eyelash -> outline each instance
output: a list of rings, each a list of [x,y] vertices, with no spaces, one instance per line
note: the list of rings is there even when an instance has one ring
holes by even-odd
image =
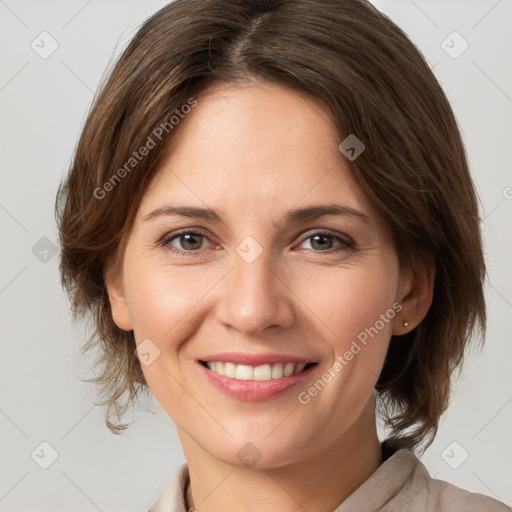
[[[194,255],[200,252],[202,249],[192,250],[180,250],[171,245],[170,242],[183,236],[189,234],[202,236],[211,242],[208,236],[200,230],[186,230],[172,233],[166,235],[159,241],[159,245],[169,250],[170,252],[184,256],[189,255]],[[330,231],[318,231],[310,234],[301,240],[300,244],[313,237],[319,235],[330,237],[338,241],[341,245],[337,248],[333,248],[323,251],[311,249],[306,249],[318,253],[326,253],[331,254],[343,250],[356,248],[353,240],[348,237],[347,238],[343,238]]]

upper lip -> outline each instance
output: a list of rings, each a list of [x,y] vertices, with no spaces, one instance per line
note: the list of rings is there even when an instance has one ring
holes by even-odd
[[[300,357],[293,355],[271,353],[251,354],[245,353],[223,352],[206,356],[200,359],[200,361],[211,362],[230,362],[236,364],[241,364],[253,366],[258,366],[266,364],[289,363],[300,364],[315,363],[316,361],[312,359]]]

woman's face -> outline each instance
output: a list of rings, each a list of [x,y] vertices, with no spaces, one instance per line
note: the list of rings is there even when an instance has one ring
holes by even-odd
[[[233,465],[242,465],[248,453],[261,467],[291,463],[329,448],[360,421],[367,421],[374,406],[373,390],[384,361],[391,333],[402,333],[399,301],[408,291],[409,283],[400,275],[397,256],[387,242],[378,216],[350,173],[338,137],[326,110],[311,100],[283,88],[259,85],[234,88],[212,88],[199,98],[196,107],[181,121],[161,166],[143,198],[125,250],[121,276],[107,282],[115,321],[121,328],[134,331],[144,374],[153,394],[181,431],[212,456]],[[272,362],[293,363],[295,358],[316,364],[302,373],[285,377]],[[231,362],[222,366],[235,377],[223,377],[199,363],[205,360]],[[233,353],[262,357],[251,365],[259,370],[237,365]],[[339,212],[314,216],[303,209],[335,206]],[[178,214],[170,208],[201,209],[201,214]]]

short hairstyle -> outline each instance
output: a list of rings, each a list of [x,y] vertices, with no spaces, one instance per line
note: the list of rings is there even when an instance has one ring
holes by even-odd
[[[445,94],[419,50],[396,24],[365,0],[174,0],[145,21],[104,80],[86,119],[68,174],[60,185],[55,204],[61,249],[60,263],[61,281],[71,299],[73,318],[92,315],[95,330],[81,350],[100,349],[95,365],[100,374],[87,381],[96,383],[101,394],[108,428],[115,434],[129,426],[119,421],[139,392],[149,390],[136,354],[133,331],[121,331],[113,321],[104,278],[106,270],[120,267],[125,244],[142,197],[177,127],[170,120],[213,84],[267,83],[295,90],[328,106],[341,142],[352,133],[365,144],[365,151],[355,160],[346,159],[350,171],[382,218],[402,269],[415,272],[427,261],[434,262],[436,270],[432,305],[420,325],[403,336],[392,336],[385,362],[375,388],[380,412],[393,435],[409,440],[411,446],[430,445],[437,432],[440,417],[449,404],[451,373],[461,366],[465,351],[478,328],[484,337],[486,316],[483,287],[485,272],[477,197],[457,123]],[[135,150],[149,145],[149,139],[156,143],[144,157],[131,162]],[[119,422],[111,421],[115,409]]]

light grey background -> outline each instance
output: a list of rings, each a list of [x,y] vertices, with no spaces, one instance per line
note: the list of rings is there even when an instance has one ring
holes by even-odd
[[[110,433],[104,423],[102,409],[93,407],[94,388],[76,378],[86,376],[86,362],[80,361],[78,349],[85,338],[84,326],[72,326],[67,300],[59,284],[57,255],[52,252],[57,236],[53,213],[54,197],[61,178],[67,170],[87,110],[107,65],[125,46],[143,20],[168,2],[163,0],[58,1],[0,0],[0,215],[1,237],[0,284],[0,444],[0,512],[41,511],[143,511],[154,502],[161,488],[184,459],[174,425],[153,398],[152,414],[136,407],[131,428],[119,437]],[[422,458],[432,476],[512,504],[512,363],[512,280],[511,259],[512,177],[509,155],[512,131],[512,8],[511,0],[374,0],[375,5],[401,26],[424,53],[452,103],[464,137],[473,174],[482,201],[489,277],[487,284],[489,326],[484,352],[468,354],[466,370],[455,384],[451,406],[443,418],[437,439]],[[49,443],[59,456],[46,470],[40,466],[52,462],[52,449],[41,442]],[[47,59],[39,56],[52,49],[53,39],[59,46]]]

